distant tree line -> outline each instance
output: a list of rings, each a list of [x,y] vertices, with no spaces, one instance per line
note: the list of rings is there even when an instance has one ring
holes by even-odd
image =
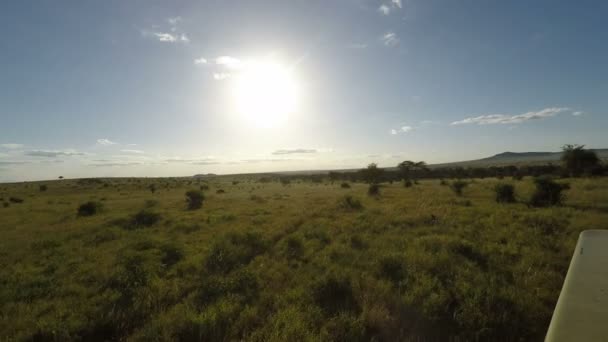
[[[280,181],[284,184],[298,180],[315,182],[319,183],[325,180],[336,181],[364,182],[372,184],[387,182],[408,181],[422,179],[453,179],[476,178],[498,178],[511,177],[515,179],[520,179],[526,176],[538,177],[543,176],[570,177],[591,176],[599,176],[608,174],[608,165],[602,163],[594,151],[584,149],[584,145],[564,145],[560,164],[526,165],[517,166],[513,165],[481,167],[451,167],[429,168],[425,162],[404,161],[392,168],[381,168],[375,163],[369,164],[367,168],[355,171],[331,171],[326,175],[322,174],[300,175],[266,175],[259,180],[263,182]]]

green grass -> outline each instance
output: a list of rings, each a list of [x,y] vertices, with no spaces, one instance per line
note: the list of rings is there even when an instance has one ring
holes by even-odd
[[[120,339],[134,341],[167,340],[249,340],[253,341],[322,340],[445,340],[452,337],[468,340],[541,340],[545,335],[579,231],[608,228],[608,178],[564,180],[571,184],[562,207],[532,208],[525,204],[534,190],[529,176],[522,181],[500,180],[515,186],[516,203],[496,203],[494,189],[497,179],[472,180],[458,197],[438,180],[425,180],[407,189],[400,182],[382,184],[379,196],[368,196],[368,184],[350,183],[351,188],[342,188],[340,183],[281,182],[256,182],[247,177],[218,177],[202,183],[195,179],[106,179],[99,181],[68,180],[32,183],[0,184],[0,198],[10,206],[0,206],[0,340],[67,340]],[[185,192],[206,188],[203,208],[188,211]],[[90,201],[101,204],[102,209],[91,216],[78,216],[78,206]],[[9,202],[10,197],[23,199],[22,203]]]

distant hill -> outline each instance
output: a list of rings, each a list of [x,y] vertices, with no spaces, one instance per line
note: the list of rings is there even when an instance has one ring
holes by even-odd
[[[447,167],[484,167],[495,166],[518,165],[533,165],[553,163],[559,163],[562,153],[563,152],[503,152],[487,158],[467,161],[456,162],[430,165],[430,167],[436,168]],[[592,149],[598,156],[601,159],[608,160],[608,149]]]

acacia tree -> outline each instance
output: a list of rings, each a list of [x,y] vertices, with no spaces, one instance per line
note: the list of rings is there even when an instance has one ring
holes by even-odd
[[[402,162],[397,165],[401,178],[405,180],[406,179],[410,179],[413,172],[418,171],[427,171],[428,169],[427,164],[423,161],[416,162],[407,160]]]
[[[577,177],[586,172],[592,171],[593,169],[598,167],[601,162],[594,151],[584,149],[584,145],[575,145],[569,144],[562,147],[563,152],[561,158],[564,169],[573,177]]]
[[[373,184],[375,184],[379,183],[382,176],[384,172],[384,170],[378,167],[376,163],[370,163],[367,168],[362,170],[363,177],[366,182]]]

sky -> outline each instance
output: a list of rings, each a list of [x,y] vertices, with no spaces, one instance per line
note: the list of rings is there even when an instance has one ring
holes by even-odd
[[[506,151],[558,151],[562,145],[573,143],[595,148],[608,148],[608,62],[608,1],[381,0],[181,1],[75,1],[3,1],[0,8],[0,182],[79,177],[134,176],[186,176],[202,173],[239,173],[299,170],[360,168],[374,161],[382,167],[394,166],[405,159],[434,163],[475,159]]]

